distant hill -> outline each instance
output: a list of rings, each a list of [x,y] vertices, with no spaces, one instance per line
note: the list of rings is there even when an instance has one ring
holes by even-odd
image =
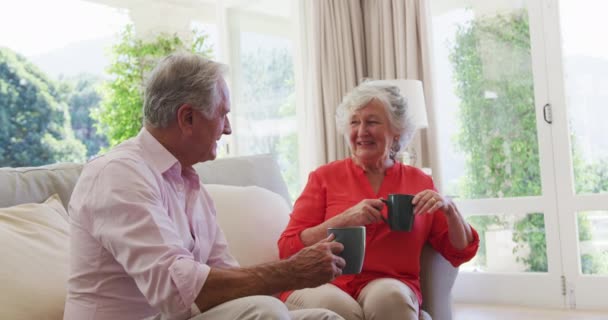
[[[66,76],[74,76],[83,72],[101,76],[104,76],[104,71],[109,63],[109,58],[107,54],[115,40],[114,37],[101,38],[82,41],[70,44],[60,49],[57,49],[44,54],[28,57],[29,60],[36,65],[51,77],[57,79],[61,73]]]

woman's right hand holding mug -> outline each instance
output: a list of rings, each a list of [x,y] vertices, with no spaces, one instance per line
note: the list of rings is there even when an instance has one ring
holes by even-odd
[[[383,217],[380,212],[384,206],[384,203],[379,199],[365,199],[354,206],[346,210],[334,218],[339,219],[338,226],[362,226],[383,221]]]

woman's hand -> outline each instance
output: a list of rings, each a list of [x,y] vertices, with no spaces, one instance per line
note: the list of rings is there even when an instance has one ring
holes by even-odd
[[[383,208],[384,204],[380,199],[365,199],[341,213],[313,227],[307,228],[300,233],[300,239],[305,246],[309,246],[319,241],[327,236],[327,229],[333,227],[365,226],[365,225],[382,221],[383,217],[379,211]]]
[[[447,215],[452,202],[450,199],[442,196],[438,193],[432,190],[428,189],[416,194],[412,202],[414,206],[414,214],[424,214],[431,213],[441,208]]]
[[[470,226],[463,218],[455,204],[450,198],[441,196],[440,194],[432,190],[424,190],[416,195],[412,202],[414,205],[414,214],[422,214],[431,213],[441,208],[447,219],[446,220],[448,227],[448,235],[451,243],[456,249],[461,250],[467,247],[473,240],[473,234]]]
[[[365,199],[360,202],[354,206],[348,209],[335,218],[340,219],[339,224],[341,226],[362,226],[382,221],[383,218],[380,212],[384,205],[384,203],[379,199]]]

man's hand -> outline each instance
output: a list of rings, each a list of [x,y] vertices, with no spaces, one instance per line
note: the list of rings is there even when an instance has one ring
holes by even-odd
[[[343,244],[333,241],[333,234],[316,243],[305,248],[288,259],[245,268],[232,268],[228,269],[212,268],[204,284],[195,301],[200,311],[205,311],[224,302],[245,296],[274,294],[283,291],[314,287],[327,283],[342,274],[342,269],[345,265],[344,259],[335,255],[343,251]]]
[[[343,251],[343,244],[333,241],[334,235],[332,234],[315,244],[305,248],[288,259],[289,265],[289,271],[296,282],[295,285],[298,288],[302,288],[315,287],[331,281],[342,274],[342,270],[345,265],[345,259],[335,255]]]

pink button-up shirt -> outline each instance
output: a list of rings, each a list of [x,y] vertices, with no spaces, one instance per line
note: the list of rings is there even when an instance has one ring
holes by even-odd
[[[69,207],[71,222],[70,273],[64,319],[86,320],[91,319],[140,319],[161,314],[163,319],[186,319],[192,316],[191,307],[208,276],[211,267],[227,268],[237,266],[236,260],[228,253],[226,240],[216,221],[214,205],[209,195],[199,183],[199,178],[192,167],[182,168],[178,160],[161,145],[146,129],[142,129],[138,136],[123,143],[111,151],[89,162],[84,168],[72,195]]]

